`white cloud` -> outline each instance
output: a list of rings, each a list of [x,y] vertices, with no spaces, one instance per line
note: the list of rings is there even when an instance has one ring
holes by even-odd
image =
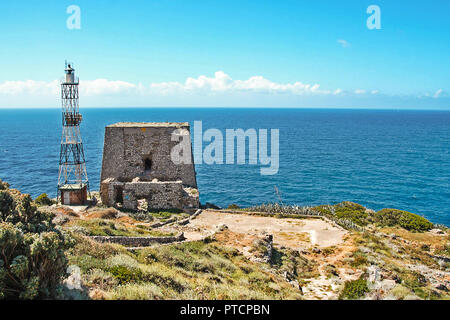
[[[49,82],[41,81],[28,80],[24,81],[6,81],[0,84],[0,94],[5,95],[15,95],[30,94],[49,95],[53,95],[58,94],[59,87],[58,85],[58,81],[56,80]]]
[[[351,46],[349,42],[345,40],[341,39],[337,40],[337,44],[338,42],[343,48],[347,48]]]
[[[383,101],[387,99],[398,99],[398,95],[386,95],[376,90],[358,88],[354,89],[328,88],[324,89],[317,83],[306,83],[298,81],[281,83],[273,81],[259,75],[252,76],[246,79],[234,79],[223,71],[217,71],[212,76],[202,75],[195,77],[188,77],[185,81],[157,82],[147,84],[105,79],[88,80],[80,82],[80,93],[83,106],[232,106],[309,106],[313,105],[328,106],[329,104],[346,106],[351,105],[352,101],[367,101],[376,107],[378,101]],[[0,107],[57,107],[60,103],[60,85],[58,80],[50,81],[42,81],[27,80],[23,81],[6,81],[0,84]],[[433,97],[436,103],[442,103],[442,99],[448,97],[448,93],[441,88],[433,94],[428,94],[429,99]],[[419,98],[411,95],[411,99]]]
[[[158,94],[158,93],[166,95],[172,93],[186,92],[190,93],[198,91],[207,93],[228,92],[243,92],[266,93],[280,93],[278,94],[288,93],[296,95],[309,94],[328,94],[332,92],[328,90],[320,90],[319,84],[304,84],[300,82],[288,83],[277,83],[269,80],[261,76],[253,76],[246,80],[234,80],[228,75],[222,71],[216,71],[213,78],[202,75],[197,78],[188,77],[184,83],[176,82],[153,83],[150,85],[151,93]]]
[[[290,83],[282,83],[274,82],[261,76],[252,76],[245,80],[234,80],[229,75],[222,71],[217,71],[212,78],[205,75],[201,75],[197,78],[189,77],[183,82],[167,82],[151,83],[150,85],[134,84],[126,81],[101,79],[80,81],[80,94],[86,96],[117,95],[117,94],[128,95],[132,94],[141,96],[156,95],[164,96],[182,94],[211,94],[224,93],[228,94],[235,93],[278,94],[288,94],[296,96],[307,95],[338,95],[345,92],[341,89],[324,90],[320,88],[320,84],[308,84],[298,81]],[[59,82],[56,80],[48,82],[42,81],[27,80],[25,81],[7,81],[0,84],[0,95],[14,96],[24,94],[46,96],[56,96],[59,92]],[[358,89],[353,92],[356,94],[366,94],[365,90]]]
[[[91,81],[80,81],[80,93],[88,96],[106,94],[115,94],[131,92],[138,88],[138,86],[134,84],[123,81],[111,81],[104,79],[98,79]]]
[[[27,94],[32,95],[51,96],[58,95],[60,88],[60,84],[58,80],[48,82],[42,81],[27,80],[25,81],[7,81],[0,84],[0,94],[13,96]],[[80,82],[80,93],[87,96],[97,95],[129,92],[138,87],[134,84],[122,81],[111,81],[104,79],[98,79],[91,81],[84,81]]]
[[[433,98],[438,98],[444,94],[444,93],[443,89],[438,89],[433,96]]]
[[[210,78],[206,76],[202,75],[197,78],[197,79],[189,77],[186,81],[184,85],[184,89],[189,90],[196,90],[201,89],[199,90],[216,91],[225,91],[230,89],[233,85],[233,81],[230,76],[226,74],[222,71],[218,71],[214,73],[214,78]]]

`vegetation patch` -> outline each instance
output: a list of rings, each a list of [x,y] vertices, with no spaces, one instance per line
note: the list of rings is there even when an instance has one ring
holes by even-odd
[[[86,231],[86,235],[93,236],[131,236],[129,237],[138,236],[173,236],[175,233],[169,233],[151,229],[151,228],[144,225],[133,225],[124,223],[116,220],[104,219],[97,219],[99,218],[87,220],[75,219],[65,224],[65,227],[82,227]]]
[[[1,250],[0,261],[0,299],[32,299],[57,298],[61,296],[62,290],[61,282],[65,275],[67,267],[67,260],[64,252],[74,244],[70,236],[60,230],[51,222],[55,215],[39,211],[29,195],[23,194],[16,190],[10,190],[9,185],[0,181],[0,246]]]
[[[36,198],[34,202],[38,205],[43,206],[49,206],[53,204],[54,202],[50,199],[46,193],[43,193]]]
[[[368,264],[368,262],[367,255],[363,252],[359,250],[357,250],[352,254],[353,260],[350,264],[353,267],[358,267],[363,266]]]
[[[434,252],[438,255],[447,256],[445,257],[450,257],[450,246],[449,244],[445,244],[445,245],[438,247],[436,251]]]
[[[125,266],[121,265],[116,265],[107,269],[109,273],[111,273],[115,279],[117,279],[119,284],[124,284],[132,282],[138,282],[143,280],[143,275],[141,270],[137,268],[129,268]]]
[[[351,281],[346,281],[344,285],[344,288],[339,297],[339,299],[342,299],[355,300],[360,298],[370,291],[367,284],[367,281],[361,277],[359,279]]]
[[[375,214],[375,222],[379,225],[385,227],[393,227],[398,226],[403,228],[409,231],[422,232],[430,230],[434,226],[431,222],[424,218],[418,215],[405,211],[394,209],[382,209]]]
[[[310,234],[307,232],[279,232],[277,235],[285,239],[286,240],[293,240],[301,242],[305,242],[309,243],[310,241]]]
[[[345,201],[334,206],[335,216],[339,219],[346,219],[351,221],[358,225],[363,226],[367,225],[370,221],[368,218],[368,214],[365,207],[359,204],[351,202]]]
[[[310,260],[300,255],[298,251],[293,250],[289,249],[282,249],[274,248],[272,255],[272,260],[271,264],[279,274],[284,274],[291,278],[290,280],[297,280],[300,284],[306,279],[310,278],[314,278],[320,275],[318,268],[318,264],[316,261]]]
[[[403,300],[412,294],[411,290],[410,290],[404,286],[403,286],[399,284],[395,286],[390,292],[394,297],[400,300]]]

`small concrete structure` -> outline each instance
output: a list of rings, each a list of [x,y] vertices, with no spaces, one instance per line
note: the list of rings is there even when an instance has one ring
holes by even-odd
[[[190,135],[190,128],[188,123],[117,123],[106,127],[103,156],[100,193],[103,203],[110,206],[117,206],[132,210],[138,210],[138,200],[146,199],[149,209],[177,209],[192,212],[199,208],[199,194],[197,188],[196,177],[192,154]],[[171,153],[182,142],[188,154],[182,155],[185,161],[177,163],[172,160]]]
[[[85,184],[67,184],[60,187],[61,204],[66,205],[81,205],[86,204],[87,200],[87,185]]]

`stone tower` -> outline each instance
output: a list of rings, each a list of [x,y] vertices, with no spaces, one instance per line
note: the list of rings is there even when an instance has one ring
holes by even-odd
[[[178,209],[188,211],[193,211],[199,207],[199,194],[197,188],[195,168],[193,162],[189,123],[116,123],[105,128],[105,135],[100,190],[102,201],[105,205],[122,207],[126,209],[137,210],[139,201],[145,199],[149,209]],[[179,145],[180,141],[187,143],[188,155],[188,160],[181,163],[175,163],[171,157],[171,153],[175,146]]]

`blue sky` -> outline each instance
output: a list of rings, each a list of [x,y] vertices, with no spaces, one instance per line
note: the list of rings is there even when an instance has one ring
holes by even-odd
[[[412,108],[450,108],[450,19],[450,1],[377,1],[352,0],[340,1],[208,1],[204,0],[110,1],[30,1],[2,1],[0,8],[0,107],[59,107],[57,80],[63,75],[64,59],[73,61],[81,82],[82,104],[88,107],[111,106],[188,106],[319,107]],[[366,25],[368,5],[377,4],[381,10],[381,30],[369,30]],[[81,30],[69,30],[66,25],[68,5],[77,5],[81,10]]]

